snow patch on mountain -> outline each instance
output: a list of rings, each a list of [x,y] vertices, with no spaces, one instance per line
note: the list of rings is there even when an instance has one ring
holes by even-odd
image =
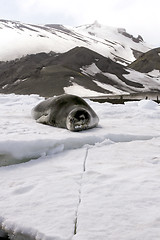
[[[121,94],[119,95],[127,94],[130,90],[130,92],[149,91],[154,91],[158,89],[160,89],[160,82],[157,74],[157,70],[152,73],[156,74],[156,79],[152,78],[153,75],[149,74],[141,73],[137,71],[133,70],[129,68],[126,68],[127,74],[123,74],[122,77],[124,77],[124,80],[116,75],[108,72],[104,72],[99,69],[94,62],[93,64],[92,64],[88,66],[83,66],[80,71],[84,74],[94,76],[95,78],[94,82],[100,87],[109,91],[113,94]],[[112,84],[107,84],[96,80],[96,74],[101,74],[105,76],[109,79],[112,80]],[[110,96],[110,93],[106,94]],[[130,80],[131,82],[133,84],[130,84]],[[133,83],[137,83],[138,85],[137,85]],[[98,96],[102,95],[104,94],[98,94],[100,95]],[[139,86],[140,83],[141,86]],[[97,96],[97,94],[94,95]],[[128,80],[128,85],[127,83]],[[78,93],[78,88],[77,91]],[[83,96],[85,95],[80,95]]]
[[[115,94],[116,95],[130,94],[129,93],[119,89],[109,84],[101,83],[95,80],[94,81],[98,86],[111,92],[113,94],[106,94],[108,95],[104,94],[105,96],[109,95],[108,96]],[[100,96],[99,94],[98,96]]]
[[[160,70],[157,70],[155,69],[150,72],[148,72],[148,75],[156,78],[160,78]]]
[[[129,74],[124,74],[123,76],[127,79],[132,81],[135,82],[143,84],[143,90],[146,91],[151,90],[149,91],[154,91],[156,87],[160,88],[160,82],[159,78],[157,79],[152,78],[148,76],[148,74],[141,73],[137,71],[130,69],[128,69]]]
[[[72,83],[72,85],[68,87],[64,87],[64,91],[66,94],[70,94],[77,95],[81,97],[94,96],[102,96],[106,94],[96,92],[96,91],[91,90],[79,85],[80,84],[74,83]]]
[[[101,73],[101,70],[97,67],[95,63],[93,63],[89,66],[83,66],[81,70],[82,70],[82,73],[86,73],[90,75],[94,76],[98,73]]]

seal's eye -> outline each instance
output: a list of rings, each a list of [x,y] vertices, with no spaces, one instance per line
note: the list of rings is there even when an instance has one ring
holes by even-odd
[[[70,118],[70,123],[74,123],[75,121],[75,119],[74,118]]]

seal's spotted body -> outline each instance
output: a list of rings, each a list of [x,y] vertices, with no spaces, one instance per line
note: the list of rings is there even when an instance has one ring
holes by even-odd
[[[37,122],[50,125],[57,127],[66,128],[71,131],[79,131],[92,128],[98,125],[99,119],[98,117],[91,107],[81,98],[77,96],[68,94],[64,94],[57,97],[55,97],[51,98],[40,103],[32,110],[32,114],[33,118],[37,120]]]

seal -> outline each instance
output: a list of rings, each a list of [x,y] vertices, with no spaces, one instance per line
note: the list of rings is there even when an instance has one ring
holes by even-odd
[[[40,103],[32,109],[32,117],[39,123],[41,123],[61,128],[65,128],[71,131],[79,131],[88,129],[96,127],[98,125],[99,119],[97,115],[92,108],[88,105],[86,101],[79,97],[75,95],[68,94],[64,94],[62,95],[58,95],[60,96],[50,98]]]

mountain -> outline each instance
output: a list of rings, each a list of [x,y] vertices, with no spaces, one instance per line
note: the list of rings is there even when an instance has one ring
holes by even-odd
[[[156,48],[151,50],[146,53],[142,54],[138,59],[128,66],[135,70],[143,73],[150,73],[148,74],[152,75],[157,72],[159,75],[160,77],[160,48]]]
[[[134,67],[131,62],[140,60],[148,51],[152,52],[151,48],[144,41],[141,36],[135,37],[122,28],[115,28],[102,25],[97,22],[77,27],[68,27],[58,24],[37,25],[20,23],[16,21],[0,20],[0,32],[1,36],[0,43],[1,50],[0,59],[0,93],[6,93],[29,94],[37,94],[47,97],[64,93],[71,93],[83,96],[106,96],[118,94],[125,94],[158,91],[160,90],[159,77],[158,79],[145,73],[141,73],[132,69]]]
[[[1,52],[0,57],[0,61],[15,60],[13,59],[20,58],[28,54],[34,54],[42,52],[50,53],[48,52],[52,51],[58,53],[63,53],[68,51],[78,46],[88,48],[93,51],[97,52],[105,57],[108,57],[114,61],[121,63],[126,65],[132,62],[139,56],[143,53],[151,49],[149,45],[143,41],[143,39],[141,36],[135,37],[128,33],[122,28],[115,28],[102,25],[97,22],[90,24],[77,27],[71,27],[65,26],[58,24],[36,25],[31,24],[27,24],[16,21],[0,20],[0,46]]]
[[[14,60],[0,63],[0,92],[3,93],[30,94],[38,94],[42,96],[48,97],[64,93],[76,94],[82,96],[103,96],[115,94],[125,94],[137,92],[157,91],[160,90],[160,82],[154,79],[146,74],[138,72],[116,62],[96,52],[84,47],[75,47],[67,52],[58,54],[54,52],[33,54]]]

